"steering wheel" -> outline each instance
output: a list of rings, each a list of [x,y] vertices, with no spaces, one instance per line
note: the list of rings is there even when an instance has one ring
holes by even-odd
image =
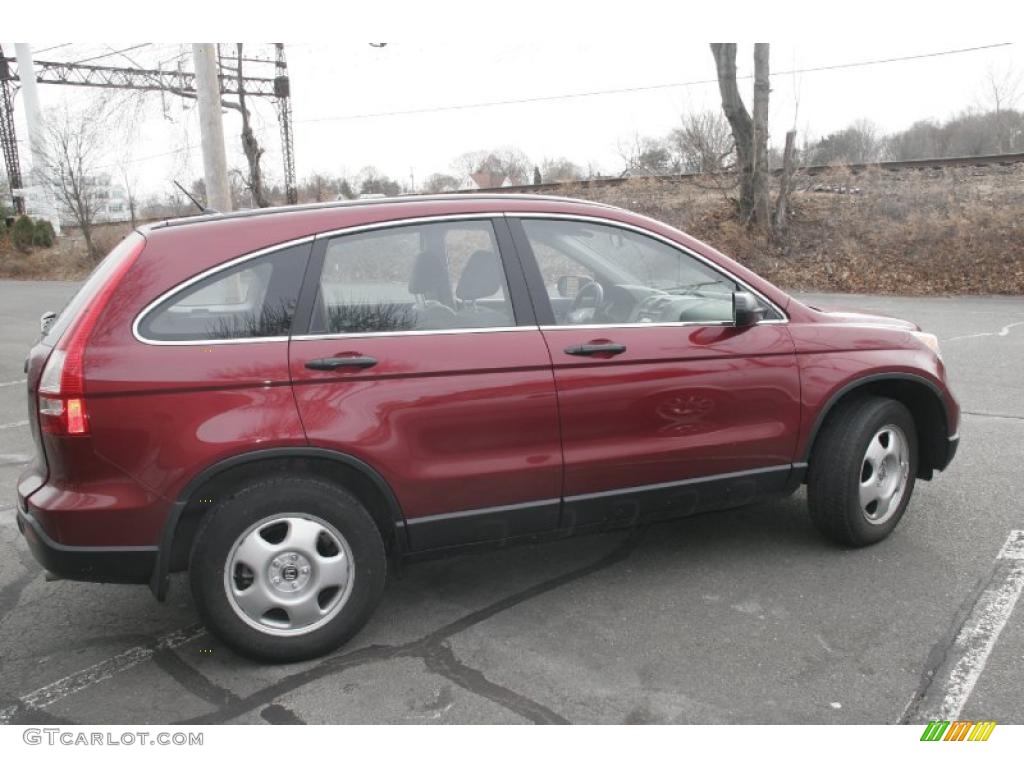
[[[591,281],[582,286],[574,298],[572,303],[568,311],[568,316],[572,317],[583,310],[589,309],[593,309],[595,314],[604,301],[604,290],[601,284],[596,281]]]

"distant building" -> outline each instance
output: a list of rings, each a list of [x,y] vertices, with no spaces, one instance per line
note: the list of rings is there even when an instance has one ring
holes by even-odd
[[[84,178],[84,183],[95,187],[95,222],[122,222],[130,220],[127,190],[122,184],[112,182],[109,174],[100,174]],[[64,219],[69,225],[75,222]]]

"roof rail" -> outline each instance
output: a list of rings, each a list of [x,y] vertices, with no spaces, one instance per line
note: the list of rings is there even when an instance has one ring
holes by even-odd
[[[428,195],[406,195],[395,197],[344,200],[250,209],[226,213],[212,212],[175,219],[159,221],[145,226],[149,230],[180,226],[211,221],[221,221],[230,219],[256,217],[294,212],[341,208],[403,204],[441,201],[476,200],[537,200],[567,202],[609,208],[617,207],[606,203],[562,196],[525,194],[519,193],[456,193],[432,194]]]

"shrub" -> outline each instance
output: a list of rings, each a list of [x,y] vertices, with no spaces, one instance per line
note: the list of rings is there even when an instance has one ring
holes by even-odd
[[[45,219],[38,219],[34,222],[33,229],[32,245],[36,246],[48,248],[53,246],[55,238],[55,231],[50,221]]]
[[[18,218],[15,222],[11,232],[11,237],[12,245],[19,251],[23,253],[29,253],[33,243],[35,228],[31,219],[27,216],[23,215]]]

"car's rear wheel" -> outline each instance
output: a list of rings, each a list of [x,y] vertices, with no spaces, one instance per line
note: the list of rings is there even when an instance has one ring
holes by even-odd
[[[190,566],[192,591],[201,617],[213,633],[242,655],[268,661],[294,661],[317,656],[337,648],[359,630],[371,614],[382,593],[386,575],[386,558],[381,537],[369,514],[354,497],[341,488],[314,478],[280,478],[260,480],[241,488],[209,512],[194,542]]]
[[[897,401],[880,397],[863,397],[840,404],[829,417],[815,443],[808,476],[808,504],[812,520],[821,532],[834,541],[847,546],[864,546],[878,542],[889,535],[902,517],[914,489],[918,458],[917,436],[913,419],[907,408]]]

